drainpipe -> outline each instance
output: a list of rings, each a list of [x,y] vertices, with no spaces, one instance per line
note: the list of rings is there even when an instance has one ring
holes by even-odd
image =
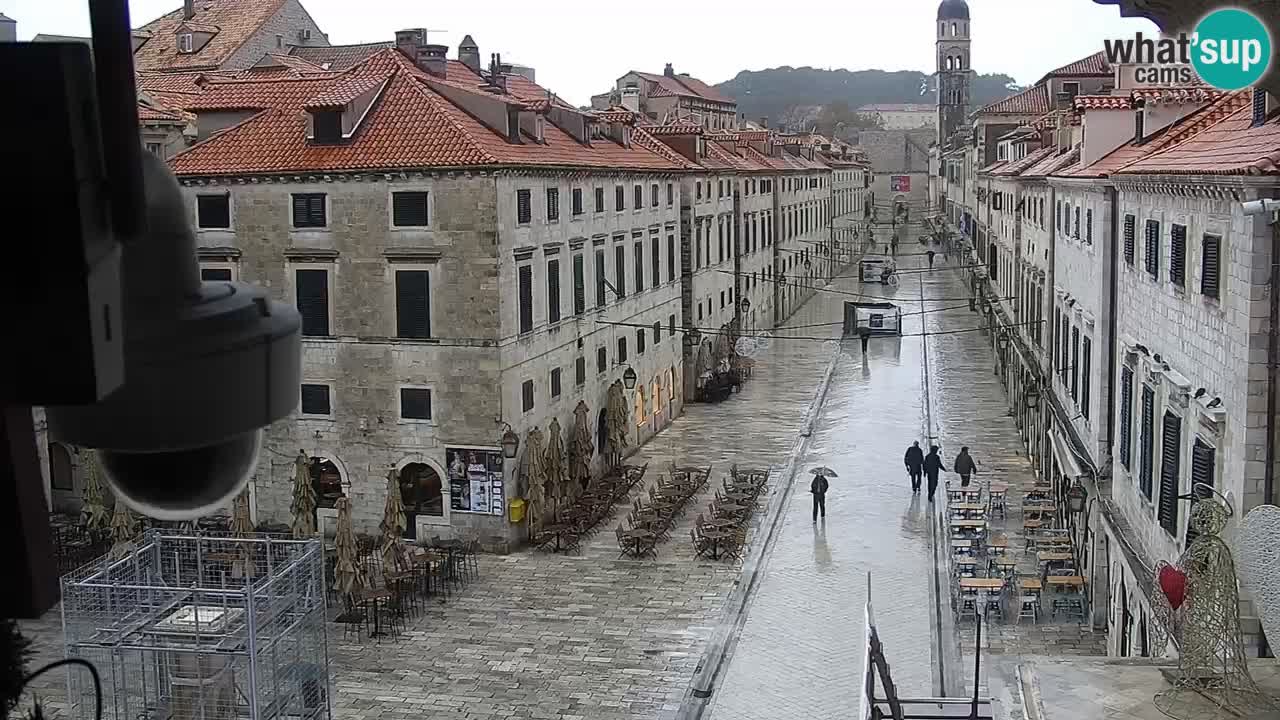
[[[1270,303],[1270,323],[1268,347],[1267,425],[1264,478],[1264,502],[1268,504],[1277,504],[1274,493],[1276,452],[1277,410],[1277,371],[1280,349],[1280,218],[1273,217],[1270,223],[1272,237],[1271,250]]]
[[[1042,373],[1042,406],[1040,431],[1041,441],[1040,466],[1041,480],[1048,476],[1052,467],[1050,428],[1052,413],[1052,404],[1049,398],[1054,392],[1053,382],[1056,375],[1057,352],[1053,340],[1058,330],[1056,301],[1056,260],[1057,222],[1056,187],[1050,182],[1046,208],[1054,211],[1053,221],[1048,224],[1049,246],[1049,255],[1046,293],[1052,309],[1050,316],[1053,325],[1050,330],[1048,344],[1049,350],[1046,354],[1048,358],[1047,366]]]
[[[1111,213],[1110,224],[1110,232],[1111,244],[1110,255],[1105,261],[1110,273],[1107,298],[1108,306],[1108,319],[1107,334],[1109,351],[1107,355],[1107,396],[1109,400],[1106,413],[1106,442],[1108,457],[1114,457],[1116,383],[1116,348],[1118,336],[1118,272],[1114,262],[1121,239],[1120,209],[1118,203],[1118,192],[1112,184],[1105,188],[1106,200]]]

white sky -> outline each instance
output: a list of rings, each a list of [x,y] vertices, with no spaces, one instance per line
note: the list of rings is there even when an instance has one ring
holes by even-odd
[[[501,0],[454,2],[411,0],[302,0],[304,5],[334,45],[392,40],[397,29],[425,26],[442,32],[429,34],[432,41],[451,45],[451,57],[464,34],[472,33],[486,62],[491,52],[501,52],[503,60],[535,67],[538,82],[575,104],[588,104],[590,95],[608,90],[617,78],[632,69],[661,73],[666,62],[711,84],[729,79],[739,72],[788,65],[800,67],[934,71],[936,0],[812,0],[795,4],[747,0],[735,3],[644,0],[640,3],[520,2]],[[1117,7],[1098,5],[1091,0],[970,0],[973,44],[972,65],[976,71],[1009,73],[1021,84],[1029,84],[1049,70],[1100,50],[1104,38],[1155,32],[1155,26],[1144,20],[1120,18]],[[0,12],[16,20],[20,41],[38,33],[89,35],[88,0],[0,0]],[[180,6],[180,0],[130,0],[133,24],[138,26]]]

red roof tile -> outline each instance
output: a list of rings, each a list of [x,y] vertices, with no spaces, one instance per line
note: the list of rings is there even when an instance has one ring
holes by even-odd
[[[348,72],[355,77],[389,72],[391,78],[352,139],[339,145],[315,145],[305,139],[306,115],[302,108],[309,100],[348,80],[344,78],[307,78],[260,81],[239,80],[213,83],[194,104],[204,109],[260,109],[258,113],[175,156],[170,162],[175,173],[188,176],[360,171],[434,167],[519,166],[676,171],[686,167],[672,151],[656,147],[661,144],[641,129],[633,129],[631,148],[610,140],[593,140],[589,145],[579,142],[552,123],[545,123],[544,142],[512,143],[431,89],[427,81],[436,81],[411,64],[396,50],[383,50]]]
[[[185,124],[186,121],[178,111],[171,111],[152,106],[140,101],[137,105],[139,122],[144,123],[162,123]]]
[[[659,74],[646,73],[637,71],[635,74],[654,85],[647,93],[650,97],[672,96],[670,95],[693,97],[721,103],[730,103],[737,104],[734,100],[725,96],[699,80],[687,75],[668,76]]]
[[[1038,84],[1003,99],[991,103],[977,110],[975,114],[1015,114],[1042,115],[1049,112],[1050,108],[1047,87]]]
[[[1207,102],[1211,102],[1220,98],[1226,93],[1222,91],[1206,86],[1197,86],[1195,87],[1161,88],[1147,88],[1132,90],[1132,96],[1134,100],[1141,100],[1149,104],[1187,104]]]
[[[603,111],[596,111],[592,114],[599,120],[603,122],[610,122],[633,123],[637,120],[638,115],[632,111],[628,109],[615,106]]]
[[[390,76],[390,73],[377,75],[356,75],[345,78],[308,100],[303,107],[307,110],[319,109],[340,108],[352,102],[367,92],[384,84]]]
[[[679,74],[676,77],[679,82],[701,97],[715,102],[730,103],[736,104],[736,100],[727,96],[698,79],[686,74]]]
[[[353,45],[342,45],[318,47],[294,47],[290,49],[290,55],[304,60],[325,69],[338,72],[345,71],[365,61],[372,55],[380,51],[394,47],[394,43],[387,42]]]
[[[234,73],[219,71],[194,71],[190,72],[139,72],[137,76],[136,85],[139,90],[179,93],[198,94],[202,92],[204,83],[212,79],[229,79],[234,77]]]
[[[219,67],[274,15],[283,4],[283,0],[216,0],[216,2],[196,2],[195,15],[191,21],[184,21],[181,7],[143,26],[140,30],[151,32],[153,36],[144,42],[134,53],[134,65],[139,71],[158,70],[175,70]],[[192,53],[177,53],[177,29],[185,23],[189,26],[216,27],[217,31],[202,48]]]
[[[702,126],[690,123],[674,123],[676,124],[656,125],[643,125],[644,129],[649,133],[653,135],[687,135],[691,134],[695,135],[702,134],[703,130]]]
[[[1159,152],[1149,155],[1121,168],[1118,172],[1124,174],[1260,175],[1280,175],[1280,123],[1275,120],[1253,128],[1251,107],[1245,105],[1226,118]]]
[[[1104,50],[1058,68],[1047,73],[1037,84],[1041,84],[1051,78],[1092,77],[1109,77],[1113,75],[1113,70],[1106,59]]]
[[[993,171],[991,174],[1002,176],[1018,176],[1025,170],[1029,168],[1050,156],[1056,154],[1057,149],[1054,145],[1033,151],[1029,153],[1021,159],[1008,163],[1004,166]]]
[[[1080,155],[1080,149],[1077,145],[1069,151],[1059,154],[1055,152],[1050,154],[1038,162],[1022,171],[1019,177],[1028,178],[1039,178],[1048,176],[1079,161]]]
[[[1079,95],[1074,100],[1075,109],[1092,110],[1127,110],[1132,109],[1132,99],[1126,95]]]

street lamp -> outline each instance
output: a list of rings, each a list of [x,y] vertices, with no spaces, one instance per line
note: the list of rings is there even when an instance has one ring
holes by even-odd
[[[751,304],[748,298],[741,298],[740,305],[742,312],[746,312],[750,310]]]
[[[812,269],[811,268],[811,262],[809,259],[805,259],[803,265],[806,270]]]
[[[1073,514],[1078,514],[1084,510],[1088,494],[1087,490],[1083,486],[1077,478],[1066,494],[1066,498],[1069,511]]]
[[[637,375],[635,371],[632,367],[628,366],[623,374],[623,382],[625,389],[632,390],[635,388],[637,381]]]
[[[999,347],[1002,352],[1007,351],[1008,347],[1010,343],[1010,338],[1008,332],[1004,332],[998,336],[997,340]]]
[[[514,459],[517,455],[520,442],[519,438],[513,431],[512,427],[507,422],[499,421],[505,427],[505,431],[502,436],[500,443],[502,450],[503,457],[507,459]]]
[[[1038,407],[1040,399],[1040,390],[1034,385],[1027,387],[1024,393],[1024,399],[1027,408],[1033,410]]]
[[[686,336],[688,339],[690,344],[695,346],[699,344],[701,340],[701,332],[696,328],[691,328],[686,331]]]

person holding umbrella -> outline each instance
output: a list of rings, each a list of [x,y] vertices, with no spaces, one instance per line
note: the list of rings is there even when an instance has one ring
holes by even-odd
[[[829,488],[828,477],[836,477],[836,473],[827,467],[820,467],[812,470],[814,477],[811,483],[810,491],[813,496],[813,521],[816,522],[820,515],[825,520],[825,495]]]

